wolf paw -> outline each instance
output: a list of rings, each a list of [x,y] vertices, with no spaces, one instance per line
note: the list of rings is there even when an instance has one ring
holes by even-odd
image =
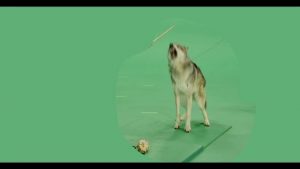
[[[185,132],[190,133],[191,132],[191,128],[190,125],[186,125],[185,128]]]
[[[203,122],[204,126],[209,127],[210,125],[210,124],[209,120],[204,120],[204,124]]]
[[[175,124],[174,129],[179,129],[180,128],[179,124]]]
[[[176,121],[174,127],[174,129],[179,129],[180,127],[180,121]]]

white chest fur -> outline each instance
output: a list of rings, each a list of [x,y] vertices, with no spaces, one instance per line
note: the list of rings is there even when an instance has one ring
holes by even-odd
[[[171,68],[172,66],[172,77],[175,83],[174,84],[175,89],[181,93],[181,94],[185,94],[192,93],[193,91],[193,83],[192,85],[189,79],[192,74],[193,70],[193,67],[188,66],[184,66],[186,65],[186,60],[182,59],[178,59],[174,61],[171,61],[170,64]]]
[[[174,86],[176,89],[177,90],[182,93],[191,93],[193,90],[193,85],[189,82],[189,78],[191,74],[191,72],[187,70],[185,70],[185,71],[177,73],[178,74],[173,74],[173,78],[175,82]]]

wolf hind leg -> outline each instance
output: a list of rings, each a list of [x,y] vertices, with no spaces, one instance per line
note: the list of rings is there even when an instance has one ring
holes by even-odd
[[[210,124],[207,111],[206,112],[207,104],[206,95],[203,85],[201,85],[199,89],[199,90],[198,94],[195,95],[196,99],[195,99],[203,115],[204,123],[205,126],[210,126]]]

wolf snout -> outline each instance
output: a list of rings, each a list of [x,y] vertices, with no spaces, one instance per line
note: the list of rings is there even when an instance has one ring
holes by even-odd
[[[173,43],[170,43],[169,46],[169,48],[173,48]]]

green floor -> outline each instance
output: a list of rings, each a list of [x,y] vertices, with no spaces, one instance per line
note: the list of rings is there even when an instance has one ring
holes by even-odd
[[[242,150],[251,132],[254,116],[255,106],[247,104],[240,100],[239,93],[238,63],[234,53],[230,46],[224,39],[213,34],[208,31],[200,31],[199,26],[195,25],[186,27],[186,24],[177,24],[175,28],[154,45],[150,48],[145,47],[143,52],[128,58],[120,69],[118,80],[116,98],[119,124],[124,136],[129,142],[129,146],[134,144],[139,139],[144,138],[150,141],[151,150],[147,155],[154,161],[231,161]],[[175,111],[174,100],[167,64],[167,47],[170,42],[178,42],[188,46],[190,57],[199,65],[207,80],[208,111],[211,122],[211,128],[206,128],[201,125],[202,117],[201,113],[194,103],[192,114],[192,133],[187,134],[180,130],[176,130],[172,129],[175,118]],[[154,36],[159,34],[154,32]]]

